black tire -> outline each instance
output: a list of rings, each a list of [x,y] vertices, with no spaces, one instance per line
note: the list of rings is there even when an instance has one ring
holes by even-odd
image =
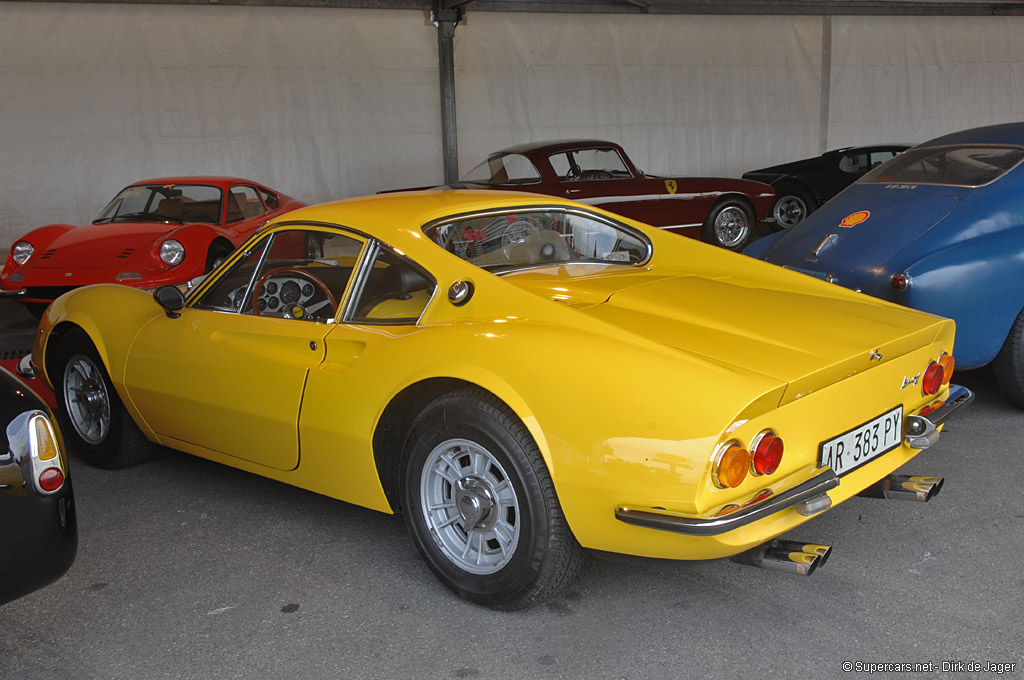
[[[1000,351],[992,363],[993,370],[997,383],[1007,399],[1020,408],[1024,408],[1024,310],[1022,310],[1014,322],[1008,335]]]
[[[798,187],[782,187],[776,193],[776,198],[771,210],[771,215],[775,220],[775,224],[778,229],[788,230],[798,225],[815,210],[815,202],[809,193]]]
[[[453,592],[476,603],[502,610],[519,610],[549,599],[576,576],[583,562],[583,552],[565,520],[549,474],[537,446],[519,419],[497,397],[478,389],[464,389],[444,396],[429,404],[416,419],[407,438],[403,459],[402,499],[405,520],[417,548],[436,576]],[[450,495],[452,503],[431,513],[425,506]],[[433,464],[442,462],[448,477],[441,476]],[[478,462],[470,474],[466,466]],[[459,556],[459,546],[470,548]]]
[[[221,264],[232,252],[232,248],[226,246],[220,243],[213,243],[209,249],[204,270],[204,274],[208,274]]]
[[[730,198],[722,201],[715,205],[709,213],[704,223],[700,234],[701,240],[731,251],[741,251],[750,243],[756,223],[753,211],[749,204],[739,198]]]
[[[155,451],[156,445],[145,437],[125,409],[93,344],[83,332],[75,331],[67,335],[58,349],[56,369],[53,376],[58,407],[58,415],[65,438],[86,462],[97,467],[111,469],[128,467],[143,462]]]

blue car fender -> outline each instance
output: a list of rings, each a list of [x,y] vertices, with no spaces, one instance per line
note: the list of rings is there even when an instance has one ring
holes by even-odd
[[[777,231],[754,241],[743,250],[743,254],[754,258],[763,260],[772,246],[782,238],[788,232],[784,231]]]
[[[904,271],[911,279],[906,291],[895,296],[896,301],[913,308],[954,319],[957,326],[954,353],[958,368],[975,368],[991,362],[999,352],[1014,322],[1024,306],[1024,225],[1008,230],[969,239],[935,252],[911,264]]]

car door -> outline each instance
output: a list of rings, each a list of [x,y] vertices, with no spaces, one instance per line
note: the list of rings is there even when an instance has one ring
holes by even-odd
[[[573,149],[550,154],[548,161],[559,182],[563,194],[566,198],[602,208],[650,224],[659,225],[663,224],[661,198],[675,191],[675,183],[641,176],[635,176],[616,149],[603,147]]]
[[[208,285],[200,286],[177,318],[160,317],[143,327],[135,341],[126,365],[125,384],[129,395],[153,430],[160,436],[276,469],[293,469],[299,461],[298,420],[307,374],[324,359],[324,339],[334,325],[358,257],[366,243],[361,237],[323,229],[282,228],[268,233],[221,268]]]

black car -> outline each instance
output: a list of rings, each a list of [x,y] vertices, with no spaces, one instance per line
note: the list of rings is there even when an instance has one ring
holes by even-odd
[[[745,173],[743,179],[754,180],[772,185],[776,193],[775,201],[769,213],[769,221],[773,220],[779,228],[788,229],[800,223],[812,212],[870,170],[908,149],[909,145],[890,144],[873,146],[847,147],[827,152],[821,156],[783,164]]]
[[[0,367],[0,424],[3,428],[0,445],[0,606],[55,581],[66,572],[74,560],[77,551],[78,533],[73,493],[66,456],[59,431],[50,410],[39,397],[8,371]]]

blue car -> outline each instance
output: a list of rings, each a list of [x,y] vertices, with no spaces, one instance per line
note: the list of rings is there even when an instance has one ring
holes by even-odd
[[[1012,402],[1024,408],[1024,169],[1024,122],[978,128],[946,135],[918,145],[868,173],[793,229],[764,237],[747,247],[746,254],[896,303],[956,320],[955,358],[958,367],[970,369],[993,363],[998,383]]]

